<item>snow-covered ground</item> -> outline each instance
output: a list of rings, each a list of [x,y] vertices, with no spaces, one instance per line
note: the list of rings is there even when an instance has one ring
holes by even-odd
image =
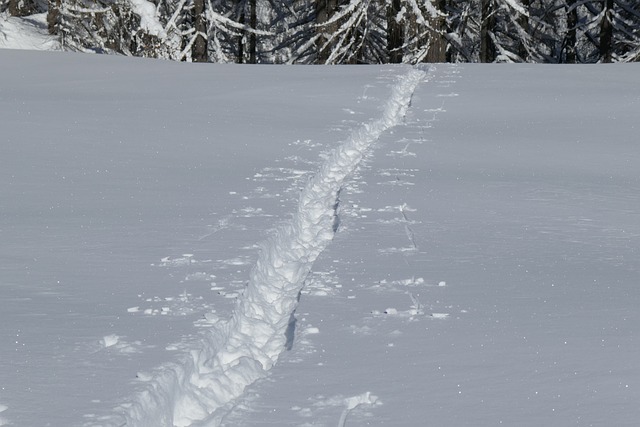
[[[285,67],[184,64],[117,57],[0,50],[0,290],[0,426],[245,426],[278,425],[333,426],[385,425],[488,426],[492,425],[547,426],[635,426],[640,416],[640,306],[638,249],[640,245],[640,148],[637,144],[640,66],[513,66],[457,65],[354,67]]]
[[[7,12],[0,15],[0,49],[40,50],[50,51],[55,50],[61,50],[60,44],[56,37],[49,35],[47,28],[46,13],[37,14],[25,17],[16,17],[10,16]]]

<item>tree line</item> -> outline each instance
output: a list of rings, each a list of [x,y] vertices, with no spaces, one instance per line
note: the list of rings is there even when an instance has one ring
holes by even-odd
[[[435,62],[486,62],[583,63],[640,61],[640,1],[635,0],[0,0],[0,11],[17,17],[46,12],[49,32],[59,38],[63,47],[68,50],[110,53],[184,61],[203,62],[335,64],[367,64]]]

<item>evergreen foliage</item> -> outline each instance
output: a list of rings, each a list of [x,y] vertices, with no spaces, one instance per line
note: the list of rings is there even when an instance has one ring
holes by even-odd
[[[13,15],[47,10],[50,33],[58,35],[66,49],[199,62],[352,64],[442,62],[511,62],[566,63],[626,62],[640,60],[640,2],[632,0],[280,0],[49,0],[0,0],[0,7]]]

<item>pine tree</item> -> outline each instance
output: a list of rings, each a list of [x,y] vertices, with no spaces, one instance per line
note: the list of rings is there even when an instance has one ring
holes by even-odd
[[[600,19],[599,32],[599,62],[608,63],[612,62],[613,50],[613,30],[614,26],[613,19],[613,14],[614,0],[604,0]]]
[[[205,12],[205,0],[194,0],[193,11],[194,31],[195,29],[194,40],[191,54],[193,62],[208,62],[208,50],[207,46],[208,42],[207,29],[207,24]]]
[[[640,2],[631,0],[617,0],[613,9],[611,22],[613,34],[614,34],[612,59],[618,62],[631,62],[640,61]]]
[[[563,46],[560,55],[560,62],[572,63],[575,64],[578,58],[577,55],[578,46],[577,41],[577,31],[579,23],[578,19],[577,0],[566,0],[564,7],[566,14],[566,33],[563,42]],[[564,53],[564,61],[561,59]]]
[[[447,1],[441,0],[400,0],[401,9],[396,19],[404,29],[403,40],[403,62],[408,63],[431,62],[444,62],[446,59],[448,42],[447,37],[447,20],[446,7]]]
[[[447,62],[450,58],[448,52],[448,42],[447,35],[449,31],[447,24],[447,0],[438,0],[433,4],[437,11],[437,13],[431,16],[429,28],[429,39],[431,42],[430,48],[424,61],[429,63],[440,62],[438,63]]]
[[[479,62],[486,63],[494,62],[496,58],[495,34],[494,36],[496,22],[495,15],[494,4],[493,0],[481,0],[480,29],[479,42],[480,40],[480,53]]]
[[[47,4],[49,33],[58,34],[65,49],[105,53],[116,53],[184,61],[206,62],[336,64],[375,63],[462,62],[566,62],[570,63],[636,61],[640,60],[640,2],[634,0],[209,0],[45,0],[0,0],[0,8],[15,14],[32,13]]]
[[[10,15],[15,16],[21,17],[30,15],[41,12],[43,11],[42,7],[38,1],[34,0],[7,0],[4,7],[0,7],[0,10],[5,9],[9,12]]]
[[[391,0],[387,6],[387,47],[390,63],[403,63],[403,55],[404,35],[403,26],[401,22],[401,14],[402,10],[401,0]]]
[[[49,34],[54,35],[59,34],[60,16],[61,0],[48,0],[47,21],[48,30]]]

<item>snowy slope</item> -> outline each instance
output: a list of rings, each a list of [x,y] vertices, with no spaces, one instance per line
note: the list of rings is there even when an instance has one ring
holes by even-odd
[[[42,50],[51,51],[61,50],[60,44],[56,37],[49,35],[47,28],[46,13],[32,15],[25,17],[14,17],[6,14],[0,14],[0,49]]]
[[[425,74],[407,67],[249,67],[183,64],[112,57],[0,51],[0,127],[3,131],[0,176],[0,287],[0,424],[21,426],[124,425],[475,425],[634,425],[639,416],[638,272],[640,151],[634,137],[640,93],[636,67],[430,66]]]

